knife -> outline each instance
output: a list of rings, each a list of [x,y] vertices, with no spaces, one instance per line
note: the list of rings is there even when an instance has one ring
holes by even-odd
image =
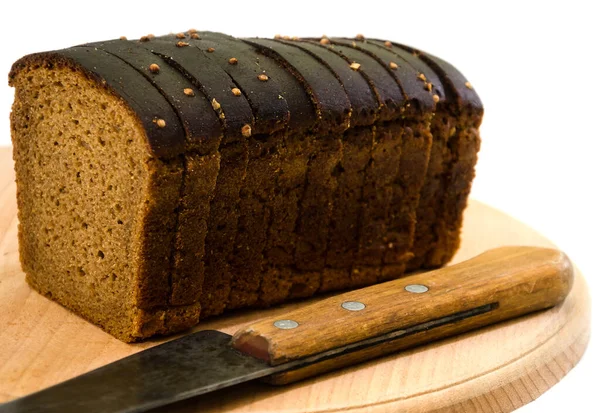
[[[456,265],[433,271],[411,275],[395,280],[334,296],[292,311],[276,319],[262,319],[240,330],[233,336],[214,330],[199,331],[140,352],[34,394],[0,405],[0,413],[17,412],[108,412],[127,413],[140,412],[258,378],[273,384],[286,384],[422,344],[551,307],[565,299],[573,284],[573,269],[567,255],[555,249],[531,247],[500,247]]]

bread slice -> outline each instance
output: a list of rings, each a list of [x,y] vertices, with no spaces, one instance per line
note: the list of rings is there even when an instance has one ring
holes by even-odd
[[[310,151],[304,154],[307,163],[305,186],[298,205],[298,213],[295,227],[294,268],[270,268],[268,281],[278,280],[280,286],[275,289],[276,294],[267,283],[265,291],[260,297],[260,303],[271,304],[291,296],[302,296],[311,295],[318,290],[321,282],[321,275],[324,265],[328,234],[327,230],[332,211],[332,201],[337,185],[337,177],[332,173],[341,158],[341,132],[349,127],[350,105],[347,95],[334,75],[315,58],[303,50],[286,43],[268,39],[246,39],[246,41],[259,49],[261,53],[276,60],[300,81],[313,103],[318,119],[313,129],[320,132],[312,140]]]
[[[175,246],[171,256],[170,293],[169,304],[176,305],[195,304],[198,300],[199,292],[203,282],[203,261],[205,240],[207,232],[207,220],[220,166],[220,156],[218,150],[222,137],[222,127],[217,115],[204,95],[196,86],[176,69],[163,62],[161,58],[143,46],[120,40],[95,43],[89,45],[111,54],[126,62],[153,83],[178,114],[186,133],[186,155],[184,160],[183,179],[175,239]]]
[[[414,257],[408,268],[414,270],[422,267],[435,268],[448,263],[459,247],[462,217],[475,173],[475,166],[480,145],[479,127],[483,117],[483,106],[472,86],[458,70],[444,60],[407,46],[391,42],[391,48],[395,50],[405,50],[417,57],[438,77],[446,91],[446,98],[440,97],[441,114],[432,127],[438,142],[436,152],[440,155],[436,172],[441,170],[441,177],[437,180],[428,178],[428,182],[438,182],[429,188],[431,199],[430,205],[419,209],[420,214],[418,218],[419,226],[414,247]]]
[[[183,152],[185,135],[176,113],[149,81],[123,61],[103,51],[85,46],[55,53],[32,55],[18,62],[11,71],[10,82],[16,90],[11,119],[18,192],[20,257],[28,282],[37,290],[66,306],[125,341],[131,341],[143,336],[148,324],[156,324],[153,314],[168,306],[170,263],[177,216],[172,212],[178,207],[184,162],[177,154]]]
[[[359,64],[359,68],[370,81],[385,110],[381,121],[376,124],[370,160],[365,170],[364,187],[361,197],[362,208],[359,235],[359,245],[350,275],[351,285],[365,285],[382,279],[382,265],[385,256],[394,258],[399,265],[391,273],[396,277],[402,275],[405,263],[410,256],[409,251],[411,246],[418,193],[427,167],[430,141],[429,126],[433,100],[417,81],[417,72],[403,66],[391,67],[386,52],[371,48],[363,41],[334,38],[322,43],[334,45],[328,47],[346,58],[348,62]],[[340,271],[328,269],[331,280],[340,280]],[[400,230],[407,243],[401,243],[394,237]],[[401,118],[391,122],[386,119]],[[395,73],[400,69],[401,75]],[[414,128],[419,134],[413,133]]]
[[[337,53],[320,44],[304,41],[292,41],[288,43],[306,51],[327,67],[340,83],[348,96],[351,107],[350,128],[342,135],[342,155],[334,171],[337,178],[337,189],[333,197],[332,211],[328,229],[325,266],[322,271],[319,291],[327,291],[348,286],[350,267],[358,247],[359,220],[362,212],[362,195],[365,178],[365,171],[370,160],[375,135],[373,125],[379,116],[381,104],[374,89],[362,71],[352,69],[349,61]]]
[[[233,250],[240,212],[239,206],[240,192],[246,178],[248,163],[248,138],[244,132],[246,127],[250,132],[255,126],[252,108],[244,95],[237,96],[231,92],[237,85],[226,71],[210,57],[210,52],[191,42],[182,42],[187,45],[182,47],[180,41],[173,36],[146,43],[144,45],[159,55],[168,63],[182,71],[202,89],[223,123],[224,135],[219,151],[221,164],[214,195],[211,201],[205,252],[203,261],[204,273],[202,287],[192,290],[200,300],[203,316],[219,314],[225,307],[230,288],[232,274],[230,268],[229,258]]]
[[[258,298],[258,291],[265,264],[264,256],[273,207],[273,198],[278,190],[277,175],[281,168],[280,160],[284,142],[282,130],[287,128],[290,115],[287,100],[279,98],[285,89],[276,81],[285,70],[274,64],[263,67],[257,62],[255,49],[243,42],[237,41],[229,36],[216,33],[200,32],[201,40],[194,40],[192,44],[204,50],[214,50],[207,55],[220,65],[237,85],[239,93],[247,98],[254,115],[254,130],[248,140],[248,165],[246,178],[240,191],[239,210],[240,214],[229,263],[231,282],[221,309],[243,307],[255,303]],[[260,75],[268,76],[266,80],[261,80]]]

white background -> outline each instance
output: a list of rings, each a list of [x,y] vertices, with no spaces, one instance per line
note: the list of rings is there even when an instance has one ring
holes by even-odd
[[[472,196],[512,215],[544,234],[566,251],[586,276],[594,298],[598,298],[600,271],[598,261],[600,228],[598,216],[600,115],[599,58],[600,23],[592,1],[536,2],[438,2],[362,1],[356,5],[350,0],[333,5],[329,2],[252,0],[237,4],[231,1],[163,1],[159,3],[93,0],[76,2],[3,0],[0,9],[0,73],[7,74],[13,61],[27,53],[66,47],[84,42],[116,38],[122,35],[135,38],[147,33],[162,34],[193,28],[225,32],[233,35],[270,37],[277,33],[301,36],[353,36],[358,33],[406,43],[440,56],[454,64],[469,78],[484,102],[486,113],[481,131],[483,142]],[[599,412],[597,370],[600,350],[595,335],[582,362],[560,383],[533,403],[519,410],[524,413],[556,411]],[[10,145],[8,115],[12,98],[12,91],[3,80],[0,84],[0,145]],[[600,326],[596,322],[593,329],[597,333]]]

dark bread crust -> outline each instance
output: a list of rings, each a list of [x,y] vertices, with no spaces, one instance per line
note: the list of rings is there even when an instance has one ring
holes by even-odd
[[[321,271],[324,267],[327,238],[327,230],[332,211],[332,201],[338,181],[332,172],[341,159],[341,140],[337,134],[348,127],[351,114],[351,107],[347,94],[334,74],[308,53],[293,46],[273,40],[251,39],[251,43],[260,47],[261,52],[273,57],[281,62],[285,61],[285,67],[294,72],[313,99],[320,121],[319,128],[332,131],[314,142],[313,153],[307,154],[309,160],[304,193],[300,202],[296,232],[295,267],[302,271]],[[315,284],[314,289],[318,289],[320,275],[316,272],[314,277],[306,284]]]
[[[301,142],[288,136],[295,130],[305,130],[314,126],[316,117],[312,101],[302,85],[296,77],[275,60],[257,52],[256,48],[249,44],[218,33],[201,32],[200,37],[213,40],[229,50],[238,58],[238,64],[241,59],[254,61],[252,65],[270,78],[264,83],[279,87],[277,98],[285,100],[290,110],[290,117],[286,134],[279,134],[252,140],[249,162],[253,165],[253,178],[247,179],[248,183],[242,192],[241,213],[245,218],[241,220],[235,243],[236,249],[231,259],[233,266],[231,288],[227,304],[228,308],[234,308],[255,303],[259,299],[261,285],[277,285],[268,280],[268,275],[274,270],[265,268],[264,257],[276,258],[268,265],[279,265],[283,262],[292,263],[296,236],[294,232],[298,211],[298,206],[305,179],[310,139],[306,139]],[[246,218],[252,215],[253,209],[263,220],[254,220]],[[245,261],[240,257],[256,257],[254,261]],[[258,221],[264,222],[264,228],[257,227]]]
[[[204,257],[206,248],[206,238],[208,233],[211,203],[214,199],[218,176],[221,166],[221,155],[217,152],[204,155],[190,153],[186,155],[183,188],[178,214],[178,221],[175,247],[172,260],[171,289],[170,304],[175,305],[191,305],[199,301],[204,281],[205,271]]]
[[[283,136],[279,156],[280,169],[277,175],[277,184],[278,190],[272,198],[271,218],[267,243],[264,254],[266,260],[265,269],[259,283],[259,295],[256,305],[270,305],[285,300],[292,291],[296,273],[294,269],[297,234],[296,227],[299,218],[301,201],[305,191],[309,160],[307,155],[315,152],[315,136],[308,134],[296,134],[291,132]],[[312,273],[309,277],[312,285],[317,284],[321,274]]]
[[[375,59],[350,46],[345,46],[339,43],[334,45],[330,43],[326,48],[336,53],[346,60],[350,64],[359,62],[360,66],[357,71],[362,74],[371,86],[371,88],[376,94],[380,103],[380,108],[379,119],[383,121],[387,120],[396,119],[402,115],[402,110],[405,104],[405,96],[395,80],[381,64]]]
[[[276,40],[252,38],[254,39],[242,39],[246,42],[254,46],[263,54],[274,59],[293,74],[301,83],[311,98],[316,109],[318,120],[316,127],[322,131],[340,132],[348,128],[351,114],[351,109],[348,97],[336,77],[325,68],[309,54],[297,48]]]
[[[281,167],[282,133],[266,136],[254,136],[249,139],[249,152],[248,169],[244,187],[240,193],[240,217],[233,250],[230,259],[230,271],[233,276],[231,288],[222,304],[222,308],[238,308],[254,304],[258,299],[261,279],[267,264],[264,259],[264,251],[267,244],[270,224],[272,220],[273,199],[277,190],[276,179]]]
[[[336,180],[331,173],[341,156],[341,143],[338,137],[326,132],[344,129],[348,127],[351,110],[348,98],[337,78],[309,54],[295,47],[274,40],[258,39],[244,39],[267,57],[273,58],[299,80],[312,100],[318,119],[314,128],[323,131],[324,136],[314,141],[310,152],[302,154],[307,163],[303,192],[297,202],[298,210],[294,232],[296,236],[294,250],[294,266],[301,271],[313,270],[309,279],[302,281],[306,288],[316,290],[320,283],[320,273],[314,271],[323,268],[327,236],[323,228],[327,227],[331,212],[331,198],[335,190]],[[267,271],[267,276],[261,285],[260,304],[270,304],[276,302],[289,295],[293,282],[293,271],[285,268],[272,268]],[[271,284],[276,285],[278,294],[270,294]]]
[[[353,127],[345,132],[342,139],[342,157],[336,167],[338,175],[338,187],[333,199],[333,206],[329,227],[326,251],[326,267],[348,268],[353,261],[358,245],[358,233],[361,210],[362,192],[367,166],[374,142],[374,132],[372,125],[365,128]],[[351,103],[352,111],[351,125],[371,125],[377,120],[382,106],[375,89],[363,72],[350,68],[351,62],[330,48],[322,45],[306,41],[300,42],[296,41],[291,43],[313,55],[333,73],[344,88]],[[320,289],[327,290],[332,283],[328,268],[324,268]]]
[[[192,327],[198,323],[200,308],[199,303],[190,305],[178,306],[160,307],[150,310],[135,309],[134,314],[134,324],[135,328],[130,337],[118,337],[126,342],[138,341],[151,336],[172,334],[174,332],[183,331]]]
[[[331,283],[327,266],[335,265],[347,268],[352,262],[358,239],[357,234],[359,224],[361,192],[364,180],[364,170],[370,157],[371,148],[373,144],[373,127],[356,128],[357,125],[372,125],[378,117],[381,105],[376,94],[364,75],[350,67],[351,62],[329,49],[310,42],[289,41],[284,43],[303,49],[334,75],[347,95],[351,106],[351,128],[344,132],[341,142],[341,156],[332,173],[337,179],[337,188],[332,199],[332,205],[328,228],[321,230],[326,237],[325,256],[325,266],[319,271],[318,266],[309,271],[293,271],[287,270],[290,281],[286,287],[280,287],[276,290],[289,288],[289,297],[303,297],[312,295],[316,290],[328,290]],[[275,297],[287,298],[280,294],[274,293]],[[320,282],[316,282],[319,276]]]
[[[221,313],[226,304],[229,295],[232,276],[229,262],[234,246],[235,237],[237,233],[240,213],[240,191],[246,178],[249,155],[248,142],[230,144],[220,149],[221,167],[217,179],[215,195],[211,204],[211,210],[205,255],[205,276],[202,288],[201,303],[202,309],[201,318]]]
[[[171,288],[170,282],[171,266],[171,259],[177,224],[177,215],[173,213],[177,208],[180,202],[181,187],[183,183],[183,159],[167,163],[156,159],[148,161],[148,166],[150,174],[147,196],[148,202],[143,206],[142,219],[138,229],[139,249],[139,268],[137,276],[136,297],[136,306],[141,309],[152,309],[156,307],[168,305]]]
[[[366,171],[371,160],[376,131],[372,126],[367,126],[349,129],[343,136],[343,154],[338,168],[344,172],[339,174],[338,181],[338,189],[334,197],[334,203],[333,212],[330,224],[327,248],[326,263],[326,268],[345,268],[349,271],[350,267],[354,260],[359,247],[359,231],[361,227],[361,220],[364,204],[363,200],[365,187]],[[324,275],[324,283],[332,284],[325,280],[328,276]]]
[[[251,174],[241,192],[240,207],[240,217],[233,253],[230,259],[232,276],[227,308],[236,308],[253,304],[259,300],[261,285],[276,286],[278,282],[269,280],[268,274],[277,273],[278,278],[287,271],[272,268],[283,263],[292,264],[296,236],[294,232],[300,196],[305,179],[308,158],[303,160],[311,146],[308,138],[301,141],[288,136],[294,131],[312,128],[316,119],[314,107],[309,96],[297,78],[275,60],[259,53],[249,44],[219,33],[199,32],[200,38],[215,41],[214,53],[223,48],[238,60],[236,66],[250,60],[254,83],[258,74],[267,74],[268,81],[260,83],[269,87],[268,92],[272,94],[274,88],[278,95],[249,100],[256,114],[256,107],[265,104],[261,99],[267,98],[286,102],[290,111],[290,118],[287,124],[287,133],[251,138],[249,156]],[[230,74],[236,79],[236,72],[232,70]],[[254,95],[251,90],[244,93]]]
[[[279,86],[281,96],[286,103],[290,114],[287,126],[289,131],[305,131],[312,128],[316,120],[315,110],[309,96],[297,78],[285,68],[278,64],[276,60],[270,58],[262,54],[253,46],[239,39],[219,33],[211,32],[199,32],[201,38],[215,41],[222,47],[226,48],[231,54],[253,62],[252,68],[254,73],[258,74],[263,73],[267,74],[272,81]],[[264,102],[258,102],[264,106]]]
[[[462,225],[463,213],[467,205],[467,200],[475,174],[475,166],[481,142],[477,124],[482,120],[478,113],[469,117],[458,123],[463,127],[458,128],[458,132],[455,140],[451,140],[453,159],[448,176],[448,183],[442,207],[445,215],[444,224],[438,233],[446,236],[440,236],[436,247],[429,255],[425,264],[425,268],[436,268],[449,262],[460,246],[460,232]]]
[[[423,145],[427,145],[427,139],[423,142],[413,139],[409,139],[410,143],[403,150],[401,170],[413,173],[426,165],[427,172],[417,200],[413,199],[411,203],[418,202],[416,210],[406,208],[395,211],[388,232],[389,248],[385,251],[384,264],[401,264],[407,260],[402,255],[408,251],[417,256],[421,254],[419,249],[421,244],[418,240],[428,236],[429,227],[423,223],[428,215],[434,215],[437,201],[435,195],[443,178],[443,149],[446,145],[448,132],[451,128],[445,127],[448,119],[446,93],[443,83],[433,69],[415,55],[383,41],[370,39],[363,42],[373,45],[392,53],[401,61],[406,62],[417,74],[425,76],[420,79],[425,87],[438,98],[430,128],[432,139],[429,161],[423,157]],[[401,182],[411,182],[419,178],[399,180]],[[405,191],[407,195],[415,196],[415,192]],[[407,234],[414,233],[413,241]],[[395,269],[392,273],[396,274],[399,269]],[[410,127],[411,134],[414,128]],[[397,203],[395,205],[407,205]]]
[[[352,112],[350,120],[350,126],[365,125],[372,125],[378,117],[380,105],[369,84],[363,76],[358,71],[351,69],[346,59],[340,56],[336,53],[318,44],[304,41],[287,41],[284,43],[300,48],[316,59],[331,72],[342,86],[349,100]]]
[[[417,219],[417,207],[428,167],[432,138],[430,131],[431,112],[435,104],[433,97],[434,85],[439,89],[443,88],[438,78],[431,79],[432,85],[428,87],[427,82],[422,79],[423,71],[433,75],[426,67],[408,56],[400,56],[388,48],[373,44],[366,40],[344,40],[335,38],[330,41],[335,44],[349,45],[364,52],[379,61],[392,74],[403,91],[408,102],[405,107],[405,117],[401,151],[396,179],[391,186],[390,205],[383,226],[383,232],[375,232],[381,241],[375,245],[376,249],[368,252],[368,259],[381,257],[381,263],[403,265],[410,259]],[[379,239],[373,236],[368,241]],[[393,274],[399,274],[396,269]]]
[[[437,213],[438,193],[444,172],[444,160],[449,131],[446,92],[443,84],[433,69],[415,55],[403,49],[387,44],[383,41],[369,39],[367,42],[389,51],[416,70],[420,74],[424,75],[423,85],[431,84],[431,92],[437,96],[438,100],[430,128],[432,139],[430,157],[427,163],[427,174],[419,195],[417,211],[398,211],[390,227],[388,238],[393,247],[386,251],[384,258],[384,264],[398,263],[398,252],[409,250],[416,256],[423,256],[422,247],[423,241],[432,242],[434,237],[427,222],[433,222]],[[404,150],[403,160],[410,162],[424,162],[423,158],[419,156],[422,152],[419,145],[411,145]],[[414,171],[420,168],[416,165],[405,165],[401,169],[408,171]],[[411,232],[410,227],[416,218],[413,241],[406,236]],[[386,271],[394,275],[399,271]]]
[[[75,70],[82,70],[86,75],[105,87],[119,99],[125,101],[144,128],[148,137],[149,150],[158,157],[171,159],[183,154],[185,145],[185,134],[177,115],[156,89],[148,86],[148,81],[139,75],[135,70],[125,63],[107,53],[92,47],[77,47],[58,51],[38,53],[26,56],[13,64],[9,77],[9,82],[21,70],[26,67],[42,64],[50,66],[55,65],[63,65],[71,67]],[[163,119],[167,123],[164,128],[157,127],[156,119]]]
[[[233,42],[228,42],[226,47],[221,43],[227,39],[218,40],[215,35],[214,40],[203,37],[199,40],[189,39],[189,43],[203,51],[213,48],[213,52],[204,54],[223,70],[240,90],[249,103],[254,115],[254,123],[253,134],[269,134],[286,127],[289,120],[290,114],[286,100],[279,98],[281,89],[274,81],[262,81],[257,78],[262,72],[254,62],[245,56],[239,56],[231,50],[230,46]],[[236,58],[235,64],[228,61],[232,58]],[[234,42],[243,44],[238,40]],[[172,40],[176,41],[174,35]]]
[[[230,76],[208,57],[206,52],[192,45],[184,47],[178,47],[176,41],[171,41],[155,39],[149,42],[139,43],[150,50],[169,64],[176,68],[195,84],[212,103],[214,98],[219,105],[219,109],[214,109],[224,125],[224,134],[223,143],[238,142],[246,140],[242,133],[242,128],[246,125],[254,126],[254,117],[251,108],[245,96],[241,99],[231,93],[231,89],[236,87]]]
[[[387,46],[385,41],[373,39],[367,39],[359,43],[362,45],[366,44],[375,46],[392,54],[397,57],[393,62],[404,62],[414,70],[418,74],[423,74],[426,80],[419,79],[424,87],[424,90],[429,90],[426,83],[431,83],[431,92],[439,97],[438,103],[446,101],[446,92],[444,84],[434,69],[423,60],[416,55],[403,48],[395,47],[393,43],[389,46]],[[393,57],[388,54],[391,59]],[[437,111],[437,104],[436,106],[436,113]]]
[[[167,64],[163,64],[162,59],[138,43],[119,40],[112,41],[91,43],[85,46],[98,48],[119,58],[128,63],[151,82],[161,93],[177,113],[186,132],[186,151],[192,151],[204,154],[215,152],[218,148],[222,137],[222,129],[218,117],[212,109],[209,102],[202,92],[188,79],[176,69]],[[159,64],[160,70],[154,74],[150,69],[151,64]],[[191,89],[194,95],[190,96],[184,93],[184,89]]]
[[[365,171],[365,180],[362,195],[362,203],[363,207],[360,221],[359,240],[359,247],[354,264],[355,267],[378,267],[381,263],[387,243],[387,229],[390,219],[395,193],[399,192],[400,188],[395,187],[400,165],[405,134],[404,125],[394,122],[387,125],[378,125],[374,132],[374,144],[372,148],[370,161]]]
[[[483,115],[483,105],[478,95],[462,73],[449,63],[440,58],[406,46],[394,43],[395,46],[403,48],[407,50],[412,50],[416,55],[430,66],[438,75],[447,89],[447,92],[455,95],[459,106],[472,108],[473,112],[481,116]]]
[[[395,79],[404,94],[405,98],[410,104],[417,105],[418,109],[423,112],[431,112],[434,108],[434,103],[432,95],[418,77],[419,73],[405,61],[400,59],[392,52],[369,43],[365,40],[351,40],[339,38],[331,38],[331,43],[335,45],[344,45],[359,50],[377,60]],[[396,68],[391,67],[390,63],[396,63]]]
[[[254,115],[254,126],[253,135],[273,133],[286,127],[290,117],[287,101],[280,98],[281,87],[273,80],[265,81],[259,80],[258,75],[262,73],[254,62],[243,57],[236,57],[238,63],[230,64],[227,56],[231,57],[231,51],[215,41],[205,40],[196,40],[191,43],[202,49],[209,47],[214,47],[215,51],[207,55],[216,62],[226,71],[249,102]]]

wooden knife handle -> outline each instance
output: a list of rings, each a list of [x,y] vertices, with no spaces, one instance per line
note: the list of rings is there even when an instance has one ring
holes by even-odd
[[[239,350],[275,365],[304,358],[398,331],[406,331],[415,326],[453,315],[467,314],[471,310],[479,308],[488,309],[483,313],[445,324],[441,323],[413,334],[399,336],[378,344],[343,353],[292,371],[272,376],[271,382],[282,384],[417,345],[553,306],[565,299],[573,283],[573,269],[568,257],[558,250],[533,247],[502,247],[491,250],[464,262],[434,271],[425,272],[338,295],[298,309],[277,318],[261,320],[237,332],[233,338],[232,345]]]

